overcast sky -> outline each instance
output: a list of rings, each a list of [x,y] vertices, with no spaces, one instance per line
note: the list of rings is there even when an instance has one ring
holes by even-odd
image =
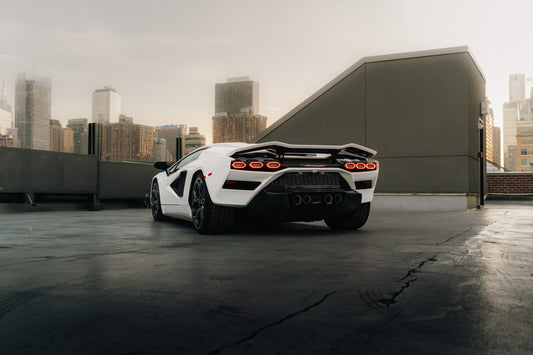
[[[14,84],[17,73],[26,72],[51,78],[52,84],[52,117],[65,124],[71,118],[85,117],[91,119],[91,97],[94,90],[111,84],[122,97],[122,111],[137,123],[150,125],[181,124],[200,127],[201,132],[211,139],[211,118],[214,113],[214,84],[235,76],[249,76],[260,83],[260,113],[268,117],[268,125],[274,122],[361,58],[369,56],[467,45],[484,73],[487,81],[487,94],[495,111],[497,122],[501,120],[503,103],[508,97],[508,75],[520,72],[533,77],[533,47],[530,42],[533,25],[533,1],[409,0],[320,0],[226,0],[154,0],[150,1],[124,0],[0,0],[0,76],[5,77],[9,102],[14,105]]]

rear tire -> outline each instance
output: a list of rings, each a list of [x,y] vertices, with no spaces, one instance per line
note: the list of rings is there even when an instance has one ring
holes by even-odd
[[[214,234],[228,232],[232,227],[235,220],[235,211],[233,208],[222,206],[217,206],[211,201],[205,180],[202,174],[200,173],[195,175],[192,182],[189,202],[192,213],[192,220],[194,228],[201,234]]]
[[[334,216],[329,217],[325,219],[325,223],[327,224],[329,228],[336,230],[357,229],[362,227],[366,222],[368,218],[370,211],[370,202],[361,204],[353,213],[348,215]]]

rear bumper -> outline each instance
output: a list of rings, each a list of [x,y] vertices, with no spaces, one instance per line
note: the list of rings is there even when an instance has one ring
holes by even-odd
[[[362,195],[355,191],[344,191],[340,190],[336,191],[302,190],[303,191],[285,192],[275,192],[263,191],[256,196],[247,207],[242,209],[243,218],[279,221],[312,221],[321,220],[330,216],[337,215],[347,214],[353,211],[361,205],[361,201]]]

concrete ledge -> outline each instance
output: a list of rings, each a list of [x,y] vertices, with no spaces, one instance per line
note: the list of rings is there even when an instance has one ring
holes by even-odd
[[[416,194],[402,193],[393,194],[391,193],[375,193],[372,203],[372,209],[379,210],[397,210],[420,211],[463,211],[477,208],[478,195],[464,194],[440,194],[420,193]]]

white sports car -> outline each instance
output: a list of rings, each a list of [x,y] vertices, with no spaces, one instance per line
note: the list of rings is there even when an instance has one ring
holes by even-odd
[[[152,178],[150,198],[153,219],[157,221],[170,217],[192,221],[195,229],[201,233],[220,233],[228,231],[235,223],[259,219],[265,221],[311,221],[324,220],[331,229],[355,229],[363,226],[368,217],[379,170],[377,161],[372,159],[377,151],[355,144],[348,144],[340,146],[320,145],[296,145],[276,142],[258,144],[230,143],[212,144],[195,150],[175,163],[158,162],[153,165],[162,171]]]

